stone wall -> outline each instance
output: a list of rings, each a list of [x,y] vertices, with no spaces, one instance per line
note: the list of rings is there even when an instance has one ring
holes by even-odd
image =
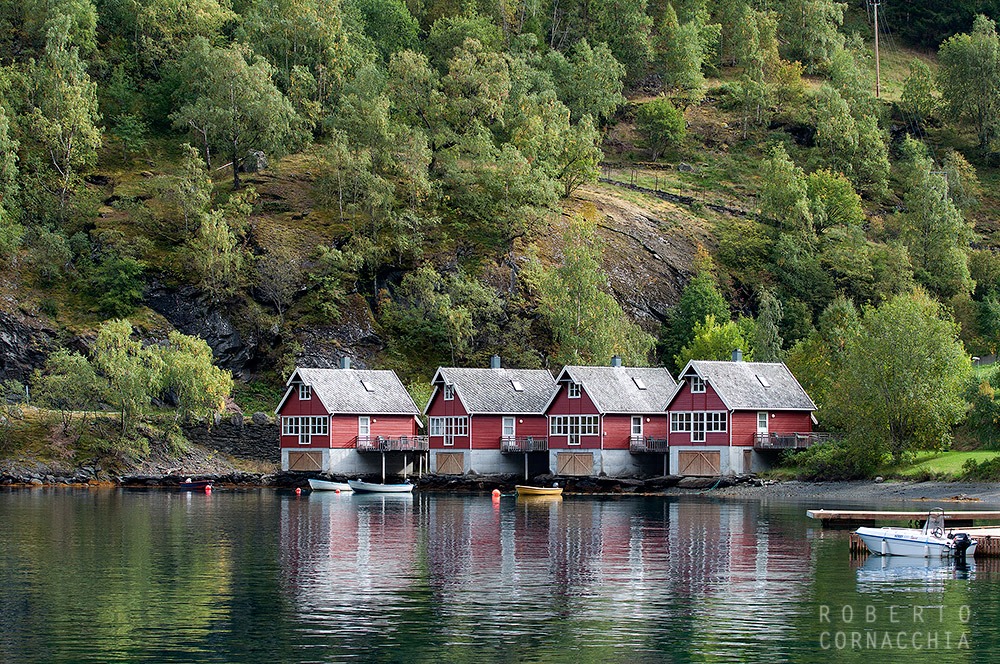
[[[189,441],[237,458],[275,462],[280,462],[279,437],[279,429],[277,424],[258,413],[252,419],[246,419],[241,415],[234,415],[220,418],[210,427],[206,424],[197,424],[184,427],[184,432]]]

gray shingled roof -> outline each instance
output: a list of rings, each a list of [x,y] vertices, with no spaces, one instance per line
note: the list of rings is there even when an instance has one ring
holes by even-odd
[[[784,363],[735,362],[727,361],[690,361],[682,376],[690,375],[692,369],[714,388],[716,392],[731,410],[816,410],[816,406]],[[758,377],[763,378],[769,386],[765,387]]]
[[[434,383],[437,387],[444,383],[452,384],[469,414],[521,414],[542,413],[555,388],[555,380],[548,370],[473,368],[449,368],[441,367],[435,376]],[[519,391],[515,390],[512,381],[518,382],[523,389]]]
[[[328,369],[308,368],[299,368],[296,372],[303,383],[312,387],[314,393],[319,397],[330,413],[361,414],[404,414],[417,416],[421,413],[393,370]],[[366,381],[373,390],[368,392],[361,380]]]
[[[595,366],[566,366],[562,371],[574,381],[579,383],[601,413],[656,413],[663,412],[676,386],[675,382],[666,368]],[[635,380],[637,377],[647,388],[641,390]]]

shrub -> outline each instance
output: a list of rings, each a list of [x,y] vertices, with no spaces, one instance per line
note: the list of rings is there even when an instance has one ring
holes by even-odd
[[[847,438],[816,445],[792,456],[789,461],[802,468],[800,478],[809,480],[836,481],[868,478],[873,476],[884,461],[884,456],[879,448],[866,441]]]

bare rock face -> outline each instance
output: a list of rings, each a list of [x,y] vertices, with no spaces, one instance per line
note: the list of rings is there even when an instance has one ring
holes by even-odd
[[[33,370],[43,365],[49,353],[57,349],[56,331],[47,325],[39,318],[31,316],[19,311],[8,311],[0,308],[0,380],[14,379],[22,382],[27,380]]]
[[[245,337],[234,323],[234,313],[220,306],[207,302],[195,288],[187,286],[174,290],[155,285],[146,293],[146,303],[170,322],[178,331],[191,336],[197,336],[205,340],[211,348],[217,364],[239,376],[243,374],[256,358],[255,349],[258,340]]]
[[[355,368],[363,369],[368,367],[375,356],[383,347],[383,341],[377,330],[377,326],[364,299],[358,295],[353,295],[343,306],[335,325],[314,325],[299,327],[296,331],[296,341],[300,343],[303,349],[297,358],[299,366],[319,368],[337,368],[341,357],[350,357]]]

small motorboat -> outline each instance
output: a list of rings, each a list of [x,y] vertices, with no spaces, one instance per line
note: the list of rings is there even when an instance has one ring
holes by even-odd
[[[212,480],[192,480],[190,477],[179,483],[179,488],[186,490],[200,490],[211,489],[213,484]]]
[[[369,483],[359,480],[348,480],[348,484],[351,490],[357,493],[412,493],[414,485],[408,481],[400,484]]]
[[[954,558],[958,560],[974,555],[977,542],[966,533],[957,533],[946,531],[943,510],[937,508],[930,511],[922,529],[912,528],[886,527],[879,528],[863,527],[857,529],[856,533],[862,540],[870,552],[884,556],[903,556],[923,558]]]
[[[515,488],[518,496],[561,496],[563,488],[558,486],[552,487],[537,487],[525,485],[516,485]]]
[[[353,490],[349,484],[345,482],[338,482],[316,479],[310,479],[308,480],[311,490],[316,491],[332,491],[351,492]]]

